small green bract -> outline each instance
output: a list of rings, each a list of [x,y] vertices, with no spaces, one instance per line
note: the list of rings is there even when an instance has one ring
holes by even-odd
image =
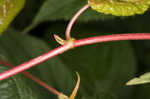
[[[142,14],[148,9],[150,4],[150,0],[88,0],[89,4],[90,4],[91,8],[101,13],[107,14],[111,14],[117,16],[130,16],[136,14]]]

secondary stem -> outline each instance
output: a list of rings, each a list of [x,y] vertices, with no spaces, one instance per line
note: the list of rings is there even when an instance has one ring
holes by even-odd
[[[20,73],[25,74],[23,75],[29,78],[37,83],[42,86],[49,91],[58,96],[60,93],[61,92],[59,92],[55,89],[53,88],[49,85],[42,81],[38,78],[31,74],[25,71],[24,71]],[[5,65],[3,66],[7,66],[12,68],[16,67],[4,61],[0,60],[0,64]]]
[[[66,33],[66,38],[68,41],[71,37],[70,34],[72,27],[79,16],[88,8],[89,8],[90,4],[89,6],[89,3],[87,4],[79,10],[78,11],[70,21],[67,27],[66,31],[65,35]]]
[[[101,36],[91,37],[83,39],[73,41],[72,43],[70,42],[65,44],[50,51],[38,57],[33,59],[18,66],[13,68],[13,69],[6,71],[0,74],[0,80],[3,80],[9,77],[21,72],[30,68],[44,61],[60,54],[72,48],[73,47],[77,47],[85,45],[92,44],[100,42],[108,42],[112,41],[127,40],[150,40],[150,33],[135,33],[131,34],[117,34],[109,35]]]

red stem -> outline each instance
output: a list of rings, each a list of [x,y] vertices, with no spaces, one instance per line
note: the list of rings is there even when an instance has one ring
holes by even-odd
[[[73,17],[70,21],[67,27],[66,31],[65,35],[66,33],[66,39],[69,40],[71,38],[70,33],[73,25],[77,19],[86,9],[90,7],[89,3],[84,6],[79,10],[78,11]]]
[[[134,33],[132,34],[117,34],[109,35],[101,36],[91,37],[83,39],[73,41],[72,43],[70,42],[65,44],[50,51],[38,57],[33,59],[18,66],[13,68],[13,69],[6,71],[0,74],[0,80],[3,80],[9,77],[21,72],[30,68],[44,61],[60,54],[72,48],[73,47],[77,47],[85,45],[92,44],[100,42],[118,41],[121,40],[150,40],[150,33]]]
[[[60,54],[69,49],[73,46],[69,44],[65,45],[63,45],[57,48],[50,51],[49,52],[37,57],[33,59],[18,66],[13,68],[12,69],[5,72],[1,74],[0,75],[0,80],[6,79],[7,78],[18,73],[28,69],[36,65],[37,64],[38,64],[44,61],[57,55]]]
[[[74,43],[74,47],[77,47],[85,45],[97,43],[106,42],[114,41],[127,40],[150,40],[150,33],[132,33],[130,34],[115,34],[109,35],[99,36],[86,38],[78,40],[77,39]]]
[[[25,71],[24,71],[20,73],[25,74],[23,75],[29,78],[37,83],[45,88],[49,91],[58,96],[60,93],[61,92],[59,92],[55,89],[53,88],[49,85],[42,81],[38,78],[29,73]],[[0,60],[0,64],[4,65],[5,66],[12,67],[10,68],[16,67],[4,61]]]

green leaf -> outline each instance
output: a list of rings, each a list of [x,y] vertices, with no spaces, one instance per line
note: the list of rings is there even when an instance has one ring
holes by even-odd
[[[25,33],[29,31],[39,24],[39,23],[47,21],[66,20],[70,20],[77,11],[86,4],[87,4],[87,1],[85,0],[66,0],[62,2],[59,0],[45,0],[39,11],[35,17],[31,25],[24,30]],[[80,16],[79,20],[82,21],[88,21],[110,19],[114,18],[113,16],[101,14],[97,13],[97,12],[90,9],[89,9],[83,13],[84,14]]]
[[[134,85],[141,84],[150,83],[150,72],[149,72],[147,73],[146,73],[140,76],[141,77],[136,77],[127,82],[127,85]]]
[[[21,76],[23,75],[16,75],[18,76],[14,76],[0,82],[0,99],[37,99],[37,98],[34,93],[32,89],[28,86],[24,79],[25,78]],[[0,66],[0,73],[5,72],[3,71],[7,70],[7,68],[3,66]]]
[[[1,0],[0,3],[0,34],[2,34],[2,33],[8,26],[15,17],[23,7],[25,2],[25,0]]]
[[[92,8],[97,11],[101,13],[108,14],[110,14],[118,16],[130,16],[136,14],[142,14],[148,9],[150,4],[150,0],[88,0]]]

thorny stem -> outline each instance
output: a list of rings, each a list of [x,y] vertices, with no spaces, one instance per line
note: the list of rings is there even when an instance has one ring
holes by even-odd
[[[150,40],[150,33],[134,33],[132,34],[117,34],[109,35],[101,36],[91,37],[83,39],[72,41],[72,43],[70,42],[60,46],[40,56],[22,64],[18,66],[13,68],[13,69],[6,71],[0,74],[0,80],[3,80],[9,77],[21,72],[30,68],[44,61],[60,54],[63,53],[68,50],[72,48],[73,45],[74,48],[77,47],[85,45],[92,44],[100,42],[108,42],[112,41],[129,40]]]
[[[66,35],[66,39],[69,40],[71,38],[70,33],[73,25],[79,16],[88,8],[90,8],[88,7],[90,6],[88,2],[86,5],[79,10],[78,11],[73,17],[70,21],[68,25],[65,33]]]
[[[49,91],[58,96],[60,93],[61,92],[59,92],[55,89],[53,88],[49,85],[42,81],[38,78],[31,74],[25,71],[21,72],[23,75],[29,78],[37,83],[42,86]],[[10,68],[16,67],[2,60],[0,60],[0,64],[1,64],[5,66],[12,67]]]
[[[71,38],[70,33],[73,25],[79,16],[90,6],[89,3],[88,3],[76,13],[69,23],[66,30],[66,41],[65,41],[57,36],[54,37],[58,40],[56,41],[61,41],[60,43],[64,44],[42,55],[28,61],[16,67],[7,63],[3,63],[4,64],[8,66],[13,67],[13,69],[11,69],[0,74],[0,80],[3,80],[9,77],[19,73],[21,72],[26,76],[30,78],[47,89],[51,92],[57,95],[57,96],[61,95],[61,93],[51,87],[34,76],[27,72],[24,71],[46,60],[63,53],[66,51],[71,49],[77,47],[85,45],[92,44],[100,42],[118,41],[121,40],[150,40],[150,33],[142,33],[124,34],[118,34],[110,35],[100,36],[85,38],[86,39],[75,40]],[[72,97],[74,98],[78,88],[78,85],[75,88],[75,90],[70,97],[72,98]],[[77,85],[78,84],[79,84],[80,81],[78,81]],[[1,60],[0,62],[2,65],[2,62]]]

